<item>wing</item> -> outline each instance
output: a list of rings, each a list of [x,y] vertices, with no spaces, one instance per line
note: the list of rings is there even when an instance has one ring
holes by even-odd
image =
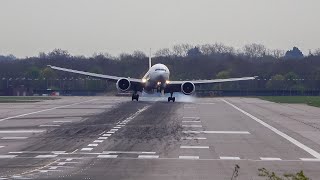
[[[194,84],[194,85],[209,84],[217,83],[230,82],[238,81],[253,80],[257,78],[259,76],[255,76],[253,77],[246,77],[236,78],[222,79],[204,80],[200,80],[182,81],[170,81],[170,82],[166,87],[165,92],[180,92],[181,90],[181,85],[186,82],[190,82]]]
[[[84,75],[98,78],[105,79],[112,81],[116,81],[115,82],[119,80],[120,79],[125,78],[129,80],[131,82],[142,83],[142,80],[140,79],[130,78],[114,76],[99,74],[87,72],[81,71],[71,69],[63,68],[49,65],[47,66],[53,69],[61,71],[74,73]]]

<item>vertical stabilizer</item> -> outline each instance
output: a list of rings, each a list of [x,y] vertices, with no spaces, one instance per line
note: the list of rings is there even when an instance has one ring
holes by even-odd
[[[149,58],[149,69],[150,69],[152,65],[151,56],[151,49],[150,47]]]

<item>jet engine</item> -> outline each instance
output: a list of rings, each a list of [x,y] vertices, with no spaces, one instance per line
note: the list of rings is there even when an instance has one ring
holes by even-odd
[[[191,82],[184,82],[181,86],[181,91],[186,95],[192,95],[190,94],[194,93],[195,89],[195,85]]]
[[[121,78],[123,79],[119,79],[116,84],[117,89],[120,91],[126,91],[130,89],[131,84],[129,80],[125,78]]]

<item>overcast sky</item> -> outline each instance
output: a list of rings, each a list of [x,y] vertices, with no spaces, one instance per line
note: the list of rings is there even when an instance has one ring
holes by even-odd
[[[320,10],[320,0],[0,0],[0,54],[13,54],[19,57],[36,55],[40,52],[47,52],[57,48],[65,49],[73,54],[90,56],[95,52],[108,52],[116,56],[121,52],[131,52],[137,49],[147,52],[150,47],[154,50],[165,47],[171,47],[175,44],[184,43],[199,44],[220,42],[238,48],[248,43],[261,43],[272,49],[288,49],[298,45],[305,53],[310,49],[320,48]]]

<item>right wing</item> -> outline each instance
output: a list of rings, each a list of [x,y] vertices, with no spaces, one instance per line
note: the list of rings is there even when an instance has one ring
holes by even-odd
[[[130,82],[141,83],[142,83],[142,80],[140,79],[130,78],[114,76],[99,74],[87,72],[81,71],[71,69],[63,68],[49,65],[47,66],[53,69],[61,71],[74,73],[84,75],[98,78],[102,79],[106,79],[111,81],[115,81],[115,82],[119,80],[120,79],[125,78],[129,80]]]

